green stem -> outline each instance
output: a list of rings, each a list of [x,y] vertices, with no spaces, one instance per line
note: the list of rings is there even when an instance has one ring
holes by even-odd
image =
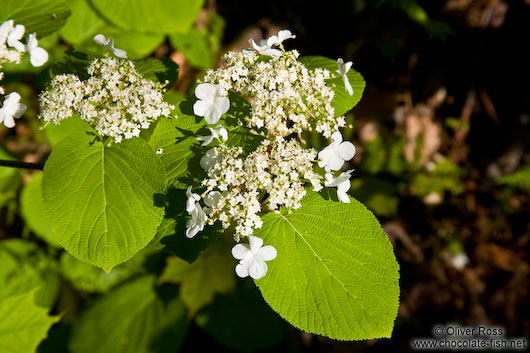
[[[30,163],[17,161],[7,160],[0,160],[0,166],[18,168],[36,170],[43,170],[44,165],[35,163]]]

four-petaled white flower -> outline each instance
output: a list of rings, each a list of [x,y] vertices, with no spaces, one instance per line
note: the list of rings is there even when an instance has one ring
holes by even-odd
[[[20,96],[17,92],[13,92],[6,96],[3,105],[0,109],[0,123],[3,122],[6,127],[11,128],[15,126],[15,122],[14,119],[19,117],[23,114],[26,109],[26,105],[21,103],[20,102]]]
[[[198,142],[199,141],[203,141],[202,146],[206,146],[213,141],[213,139],[217,138],[220,136],[225,142],[228,138],[228,134],[227,130],[223,126],[219,124],[214,128],[209,128],[211,135],[205,136],[201,136],[197,137]]]
[[[191,216],[186,225],[186,235],[188,238],[192,238],[199,232],[203,230],[205,225],[208,218],[206,214],[198,201],[200,200],[200,195],[191,192],[192,187],[188,186],[186,193],[188,198],[186,205],[186,210]]]
[[[244,278],[250,275],[250,277],[256,280],[264,277],[267,272],[268,267],[265,261],[269,261],[275,259],[277,255],[276,249],[272,245],[263,246],[263,239],[253,236],[249,236],[249,245],[245,244],[236,244],[232,249],[232,255],[241,262],[236,266],[235,271],[239,277]]]
[[[350,203],[350,199],[346,193],[350,188],[351,184],[349,180],[354,169],[341,173],[338,177],[334,177],[332,173],[328,172],[325,175],[325,187],[337,187],[337,196],[339,200],[344,203]]]
[[[340,132],[337,131],[331,135],[331,143],[321,151],[319,152],[318,156],[319,160],[318,165],[321,167],[329,168],[331,170],[339,170],[343,165],[345,161],[351,160],[354,156],[356,152],[355,146],[349,141],[344,141]]]
[[[36,33],[31,33],[28,37],[27,45],[26,46],[27,50],[30,55],[30,60],[31,64],[35,67],[39,67],[43,65],[47,62],[48,58],[48,54],[46,50],[38,46],[38,42],[36,37]]]
[[[278,35],[274,35],[270,37],[266,40],[262,40],[259,45],[252,39],[249,40],[249,42],[256,51],[261,55],[273,57],[279,57],[283,55],[283,51],[272,47],[281,45],[284,41],[288,39],[293,39],[297,37],[288,30],[280,30]]]
[[[283,55],[282,51],[278,49],[273,49],[269,44],[268,46],[267,40],[262,40],[259,45],[252,39],[250,39],[249,42],[256,51],[261,55],[263,55],[273,57],[279,57]]]
[[[24,34],[25,30],[25,29],[24,25],[18,25],[13,28],[15,29],[10,30],[7,36],[7,43],[9,46],[14,48],[20,52],[24,52],[25,48],[24,44],[20,42],[20,38],[21,40]]]
[[[346,90],[349,94],[349,95],[353,95],[353,89],[351,85],[347,76],[347,73],[350,69],[352,65],[351,61],[344,63],[343,59],[339,58],[337,61],[337,65],[338,67],[337,71],[343,80]]]
[[[198,194],[194,193],[191,192],[192,188],[192,186],[188,186],[186,193],[187,197],[188,197],[186,205],[186,210],[190,215],[196,207],[200,208],[200,204],[198,202],[201,198]]]
[[[192,238],[198,233],[203,230],[205,225],[208,218],[204,211],[197,202],[196,206],[190,214],[191,218],[187,221],[186,228],[186,235],[188,238]]]
[[[293,39],[297,37],[290,32],[292,31],[285,29],[287,30],[279,30],[278,35],[274,35],[267,39],[267,42],[266,42],[269,47],[273,47],[273,46],[282,44],[282,42],[288,39]]]
[[[216,163],[223,158],[223,156],[217,152],[213,147],[212,149],[208,150],[205,154],[201,159],[200,161],[200,165],[206,173],[207,171]]]
[[[103,46],[109,51],[113,52],[114,55],[118,57],[126,59],[127,57],[126,51],[114,47],[114,41],[110,38],[107,39],[103,34],[98,34],[93,38],[96,43]]]
[[[8,34],[14,29],[14,21],[12,20],[6,20],[8,21],[4,21],[0,26],[0,45],[5,43],[7,39]]]
[[[230,107],[230,103],[223,88],[219,85],[214,85],[207,83],[200,83],[195,90],[195,94],[198,99],[195,103],[193,107],[194,114],[198,116],[204,117],[208,124],[214,124],[218,122],[222,115],[228,111]]]

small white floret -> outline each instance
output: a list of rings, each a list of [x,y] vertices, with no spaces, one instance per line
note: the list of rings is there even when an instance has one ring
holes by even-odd
[[[188,186],[186,193],[187,197],[188,197],[186,207],[186,211],[190,214],[193,212],[197,205],[197,202],[201,199],[199,195],[191,192],[192,188],[192,186]]]
[[[24,52],[25,48],[24,44],[20,42],[20,38],[21,40],[24,34],[25,30],[25,29],[24,25],[16,25],[13,30],[11,30],[7,36],[7,43],[9,46],[14,48],[20,52]]]
[[[219,124],[214,128],[209,128],[211,135],[205,136],[200,136],[196,138],[198,139],[196,140],[204,142],[200,145],[205,146],[206,146],[210,143],[215,139],[221,137],[225,142],[228,138],[228,134],[227,130],[223,126]]]
[[[26,105],[21,103],[20,102],[20,96],[17,92],[13,92],[6,96],[3,105],[0,109],[0,123],[4,122],[3,123],[6,127],[11,128],[15,126],[15,118],[19,118],[23,114],[26,109]]]
[[[192,238],[199,232],[203,230],[207,220],[208,220],[208,217],[200,206],[199,202],[195,202],[194,210],[190,213],[192,217],[187,221],[186,228],[186,235],[188,238]]]
[[[46,50],[38,46],[38,42],[36,37],[36,33],[33,33],[28,36],[28,41],[26,46],[27,50],[30,55],[30,60],[31,64],[35,67],[39,67],[43,65],[47,62],[48,58],[48,54]]]
[[[285,29],[287,30],[280,30],[278,34],[279,35],[274,35],[267,39],[267,44],[269,47],[273,47],[273,46],[282,44],[283,42],[284,41],[288,39],[293,39],[297,37],[290,32],[292,31]]]
[[[324,148],[318,155],[319,161],[318,165],[323,168],[327,167],[331,170],[337,170],[341,169],[345,161],[351,160],[354,156],[356,152],[355,146],[349,141],[344,141],[340,132],[337,131],[331,135],[331,144]]]
[[[343,59],[339,58],[337,61],[337,65],[338,67],[337,71],[343,80],[344,84],[345,84],[345,88],[349,95],[353,95],[353,89],[351,85],[347,76],[347,72],[351,69],[352,63],[351,61],[344,63]]]
[[[240,260],[240,262],[235,269],[237,275],[242,278],[249,276],[256,280],[265,276],[267,272],[268,268],[266,261],[271,261],[277,257],[277,251],[272,245],[263,246],[263,239],[253,236],[249,236],[249,245],[240,243],[235,245],[232,249],[232,254],[236,260]]]
[[[350,203],[350,200],[346,192],[350,189],[351,184],[350,181],[351,174],[353,171],[353,169],[342,173],[338,177],[334,177],[332,173],[328,172],[325,175],[325,187],[337,187],[337,196],[339,200],[344,203]]]
[[[113,52],[114,55],[121,58],[125,58],[126,60],[127,56],[126,51],[114,47],[114,41],[110,38],[107,39],[103,34],[98,34],[93,38],[96,43],[103,46],[109,51]]]
[[[200,83],[195,90],[195,94],[198,99],[193,106],[194,114],[201,117],[204,117],[208,124],[214,124],[218,122],[222,115],[228,111],[230,107],[230,102],[226,95],[226,93],[220,85],[214,85],[207,83]]]
[[[282,51],[278,49],[274,49],[269,45],[267,44],[267,40],[265,40],[261,41],[259,46],[253,39],[250,39],[249,42],[252,46],[259,54],[272,57],[279,57],[283,55]]]

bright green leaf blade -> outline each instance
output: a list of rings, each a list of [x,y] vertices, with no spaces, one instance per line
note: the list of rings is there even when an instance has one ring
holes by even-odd
[[[147,257],[154,249],[147,247],[138,252],[129,260],[115,267],[108,273],[99,268],[78,260],[65,251],[60,258],[60,269],[64,277],[69,280],[73,287],[81,291],[88,292],[105,292],[122,282],[133,275],[144,272],[142,265]]]
[[[178,65],[168,58],[163,58],[159,59],[153,58],[147,58],[134,61],[135,67],[138,72],[145,78],[153,81],[157,81],[163,83],[168,82],[166,89],[169,89],[173,87],[178,77],[179,68]]]
[[[105,147],[88,134],[78,134],[63,140],[56,145],[45,165],[42,186],[42,195],[49,222],[57,239],[70,254],[81,260],[100,267],[107,271],[128,259],[148,244],[154,236],[163,216],[163,208],[157,206],[160,197],[164,195],[166,175],[163,166],[152,149],[141,139],[131,139],[109,147]]]
[[[77,115],[75,115],[61,121],[59,125],[56,125],[52,123],[46,126],[45,131],[46,136],[52,145],[55,145],[63,139],[72,135],[77,134],[82,131],[89,132],[94,132],[94,130],[83,120]]]
[[[63,0],[2,0],[0,16],[0,24],[6,20],[13,19],[15,24],[21,24],[25,26],[25,33],[31,33],[36,32],[37,38],[41,38],[58,30],[65,24],[66,20],[70,15],[69,4]]]
[[[352,68],[348,71],[347,76],[354,92],[351,97],[347,92],[344,83],[340,77],[327,80],[327,84],[334,88],[335,95],[332,104],[335,110],[335,116],[339,116],[343,115],[355,106],[361,99],[365,86],[364,78]],[[309,69],[322,68],[328,69],[332,75],[336,74],[337,68],[337,62],[328,58],[320,56],[308,56],[300,58],[300,61],[306,65]]]
[[[191,317],[203,307],[213,301],[216,294],[229,292],[235,286],[234,273],[235,262],[230,253],[230,248],[226,247],[222,242],[217,242],[211,246],[191,265],[184,261],[176,257],[172,257],[168,258],[168,262],[160,278],[160,283],[180,283],[180,295],[183,301],[187,306]]]
[[[353,198],[349,204],[330,201],[315,193],[311,193],[303,199],[301,208],[290,213],[284,210],[280,214],[270,213],[263,217],[263,227],[256,232],[256,236],[263,237],[265,245],[272,245],[277,249],[278,257],[268,263],[269,268],[266,276],[256,282],[268,304],[291,324],[303,330],[341,340],[356,340],[390,336],[397,313],[399,294],[399,268],[390,242],[372,213]]]
[[[20,294],[38,288],[35,300],[36,305],[46,308],[52,307],[56,300],[59,290],[60,280],[54,264],[49,258],[48,259],[35,243],[16,238],[0,241],[0,302],[6,298],[11,296]]]
[[[10,193],[14,193],[17,189],[20,184],[21,178],[20,172],[17,168],[4,167],[0,167],[0,195]],[[8,153],[0,146],[0,159],[13,161],[17,160]],[[0,209],[2,205],[0,202]]]
[[[212,67],[215,59],[215,53],[210,48],[207,33],[202,32],[192,27],[187,33],[175,33],[169,37],[172,46],[176,48],[182,52],[189,63],[193,66],[198,68],[205,69]]]
[[[78,44],[92,37],[96,32],[104,23],[104,22],[92,8],[88,3],[87,0],[70,0],[71,11],[71,15],[64,27],[60,30],[60,34],[63,39],[70,44]]]
[[[184,1],[164,0],[153,0],[149,1],[141,0],[90,0],[99,13],[103,16],[110,22],[126,30],[148,33],[163,33],[184,32],[188,30],[195,20],[202,6],[204,0],[188,0]]]
[[[172,293],[163,297],[154,287],[154,277],[147,276],[126,284],[115,289],[102,297],[82,315],[78,325],[74,327],[70,347],[72,353],[120,353],[124,352],[145,353],[155,353],[176,352],[185,337],[188,326],[185,308],[181,300]]]
[[[160,158],[166,169],[168,185],[172,185],[177,188],[186,189],[187,185],[198,184],[200,175],[204,174],[199,164],[202,151],[200,144],[196,139],[198,130],[205,125],[203,122],[192,116],[181,114],[177,114],[176,118],[160,118],[156,127],[149,141],[154,150],[163,149]]]
[[[60,245],[54,236],[51,228],[48,223],[44,209],[44,205],[41,196],[41,189],[42,173],[40,172],[33,176],[31,180],[25,185],[22,191],[20,201],[22,214],[26,223],[33,232],[44,240],[49,244],[53,246],[59,247]]]
[[[266,304],[255,286],[250,281],[240,281],[236,291],[230,294],[217,296],[213,303],[207,306],[196,315],[195,322],[217,341],[232,350],[243,351],[253,351],[273,346],[279,343],[287,335],[287,323]]]
[[[34,302],[36,290],[17,295],[0,301],[0,351],[4,353],[30,353],[35,351],[39,343],[47,336],[47,332],[53,324],[59,320],[58,316],[54,317],[48,316],[47,309],[37,306]]]

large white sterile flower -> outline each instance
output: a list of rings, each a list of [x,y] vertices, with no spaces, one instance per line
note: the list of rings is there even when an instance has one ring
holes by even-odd
[[[203,141],[202,146],[206,146],[213,141],[213,139],[217,138],[220,136],[225,142],[228,138],[228,134],[227,130],[223,126],[219,124],[214,128],[209,128],[211,135],[205,136],[201,136],[197,137],[198,142],[199,141]]]
[[[190,214],[191,218],[187,221],[186,228],[186,235],[188,238],[192,238],[199,232],[203,230],[207,220],[208,220],[208,217],[203,210],[198,202],[196,202],[194,207]]]
[[[38,42],[36,37],[36,33],[31,33],[28,37],[27,45],[26,46],[27,50],[30,55],[30,60],[31,64],[35,67],[39,67],[43,65],[47,62],[48,58],[48,54],[46,50],[38,46]]]
[[[344,203],[350,203],[350,199],[346,193],[350,188],[351,184],[349,180],[354,169],[341,173],[338,177],[334,177],[332,173],[329,172],[325,174],[325,187],[337,187],[337,196],[339,200]]]
[[[188,197],[186,205],[186,211],[190,214],[193,212],[196,207],[200,207],[201,206],[197,203],[201,199],[199,195],[191,192],[192,188],[192,186],[188,186],[186,193],[187,197]]]
[[[21,40],[24,34],[25,30],[25,29],[24,25],[17,25],[8,33],[7,38],[7,44],[11,47],[12,47],[21,52],[25,52],[25,47],[23,43],[20,42],[20,38]]]
[[[349,141],[344,141],[340,132],[337,131],[331,135],[331,143],[321,151],[319,152],[318,157],[320,161],[318,163],[319,166],[328,168],[332,170],[339,170],[343,165],[345,161],[351,160],[354,156],[356,152],[355,146]]]
[[[126,59],[127,57],[126,51],[114,47],[114,41],[110,38],[107,39],[103,34],[98,34],[92,39],[98,44],[104,46],[107,50],[112,52],[115,56]]]
[[[0,26],[0,45],[1,45],[5,44],[8,35],[14,28],[14,21],[12,20],[6,20],[8,21],[4,21]]]
[[[250,39],[249,42],[256,51],[261,55],[263,55],[273,57],[279,57],[283,55],[282,51],[278,49],[273,49],[269,44],[268,46],[267,40],[262,40],[259,45],[252,39]]]
[[[207,83],[200,83],[195,90],[195,94],[198,99],[193,106],[194,114],[198,116],[204,117],[208,124],[214,124],[218,122],[222,115],[228,111],[230,107],[230,102],[226,95],[226,93],[220,85],[214,85]]]
[[[235,271],[239,277],[244,278],[250,275],[250,277],[257,280],[265,276],[267,272],[268,267],[265,261],[269,261],[275,259],[277,255],[276,249],[272,245],[263,246],[263,239],[253,236],[249,236],[249,245],[245,244],[236,244],[232,249],[232,255],[241,262],[236,266]]]
[[[212,149],[208,150],[205,154],[201,159],[200,161],[200,165],[206,173],[215,163],[222,159],[222,155],[217,152],[213,147]]]
[[[353,89],[351,85],[347,76],[347,73],[350,69],[352,65],[351,61],[344,63],[343,59],[339,58],[337,61],[337,65],[338,67],[337,71],[343,80],[346,90],[349,94],[349,95],[353,95]]]
[[[279,30],[278,35],[274,35],[268,38],[266,43],[269,47],[273,47],[273,46],[282,44],[282,42],[288,39],[292,39],[296,38],[296,36],[292,34],[290,30]]]
[[[17,92],[13,92],[6,96],[3,105],[0,109],[0,123],[4,122],[3,123],[6,127],[11,128],[15,126],[15,118],[19,118],[23,114],[26,109],[26,105],[21,103],[20,102],[20,96]]]

